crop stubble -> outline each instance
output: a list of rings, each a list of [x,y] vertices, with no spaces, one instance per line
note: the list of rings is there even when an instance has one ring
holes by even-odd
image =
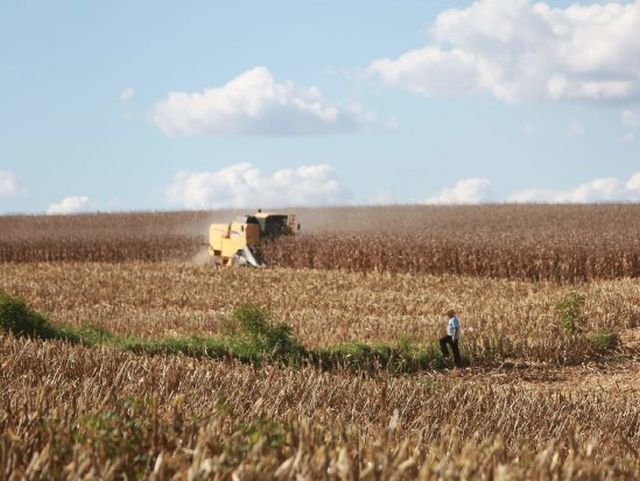
[[[640,473],[636,447],[640,437],[638,426],[638,392],[613,392],[596,389],[573,392],[556,389],[537,391],[493,382],[493,374],[449,376],[434,373],[413,377],[395,377],[381,373],[375,377],[323,372],[308,368],[297,370],[268,366],[258,370],[238,364],[189,359],[183,357],[137,356],[103,348],[93,349],[56,343],[37,343],[2,337],[0,387],[4,395],[0,399],[0,479],[86,477],[150,476],[154,479],[231,479],[233,472],[242,479],[263,479],[279,473],[282,478],[335,479],[480,479],[502,470],[504,479],[632,479]]]
[[[353,341],[396,343],[400,342],[427,343],[441,336],[444,322],[443,311],[452,306],[457,308],[464,323],[463,345],[467,356],[476,362],[496,362],[512,358],[523,361],[581,362],[595,357],[582,338],[564,328],[556,310],[558,300],[575,290],[575,286],[453,276],[370,274],[317,270],[271,269],[265,270],[231,269],[215,270],[210,267],[175,263],[41,263],[5,265],[0,290],[29,300],[32,306],[50,314],[55,321],[79,327],[89,322],[120,334],[153,337],[165,335],[216,335],[235,306],[251,303],[269,307],[274,322],[288,324],[303,343],[313,347]],[[577,290],[587,298],[578,326],[581,333],[622,333],[640,326],[640,293],[636,281],[628,279],[588,283]]]

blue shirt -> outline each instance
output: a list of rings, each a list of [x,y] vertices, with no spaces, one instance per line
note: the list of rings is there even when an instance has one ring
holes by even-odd
[[[457,317],[455,316],[454,316],[449,319],[448,325],[447,332],[448,335],[453,337],[455,328],[456,329],[458,329],[458,335],[459,337],[460,327],[460,323]]]

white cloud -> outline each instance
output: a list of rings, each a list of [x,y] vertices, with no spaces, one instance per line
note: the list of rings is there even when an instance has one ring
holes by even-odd
[[[180,172],[174,177],[173,182],[166,191],[167,198],[172,205],[187,208],[223,208],[309,206],[334,205],[347,203],[351,198],[350,192],[340,184],[333,168],[327,165],[312,165],[277,171],[269,176],[262,175],[259,170],[248,163],[242,163],[229,166],[216,171],[206,172]]]
[[[69,214],[76,213],[88,210],[91,203],[90,197],[85,196],[70,196],[57,203],[50,204],[47,210],[47,214]]]
[[[626,109],[621,112],[621,121],[624,126],[632,128],[640,128],[640,117],[631,110]]]
[[[412,50],[394,59],[377,59],[369,65],[368,72],[379,77],[387,84],[429,95],[487,92],[504,101],[548,100],[552,101],[571,100],[599,101],[632,99],[640,96],[640,0],[624,3],[613,0],[589,5],[574,4],[565,8],[554,8],[547,3],[528,0],[478,0],[466,8],[453,8],[440,13],[430,31],[433,40],[423,48]]]
[[[469,178],[458,181],[453,187],[443,189],[435,195],[423,201],[422,203],[429,204],[476,204],[490,201],[490,190],[491,184],[490,180],[482,178]]]
[[[16,176],[13,172],[7,171],[0,171],[0,198],[7,198],[17,196],[21,190]]]
[[[532,136],[536,135],[540,132],[540,128],[537,124],[529,123],[523,128],[523,133],[528,136]]]
[[[128,87],[130,88],[123,89],[120,94],[120,100],[121,102],[125,102],[132,99],[135,95],[135,89]]]
[[[567,126],[565,130],[565,135],[568,137],[575,137],[583,135],[585,133],[585,129],[583,124],[579,122],[573,121],[567,125]]]
[[[639,171],[626,180],[620,179],[614,177],[604,178],[599,178],[582,184],[572,189],[561,191],[557,191],[549,189],[531,189],[515,193],[508,200],[512,202],[537,202],[570,203],[611,202],[640,202],[640,173]]]
[[[626,109],[620,112],[620,117],[622,125],[628,129],[628,131],[623,136],[622,141],[625,143],[630,143],[634,141],[636,136],[635,132],[629,130],[631,130],[635,130],[640,129],[640,116],[634,112],[628,109]]]
[[[249,134],[270,135],[296,135],[356,131],[376,123],[374,115],[365,111],[358,105],[343,107],[331,103],[325,99],[316,87],[299,88],[290,81],[282,83],[276,82],[266,67],[256,67],[236,77],[223,86],[207,89],[202,92],[170,92],[166,99],[156,104],[152,116],[153,123],[167,135],[209,135],[213,136]]]
[[[444,189],[422,202],[428,204],[474,204],[501,201],[520,203],[587,203],[610,202],[640,202],[640,171],[633,174],[627,179],[621,179],[613,177],[595,179],[566,190],[557,190],[545,188],[532,188],[516,192],[504,198],[499,199],[494,197],[491,192],[491,180],[482,178],[471,178],[458,181],[453,187]]]

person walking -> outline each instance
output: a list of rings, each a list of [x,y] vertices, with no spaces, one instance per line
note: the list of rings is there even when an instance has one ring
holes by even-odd
[[[449,356],[447,345],[450,345],[456,367],[462,367],[462,361],[460,356],[458,344],[460,337],[460,322],[457,317],[454,309],[448,309],[445,314],[448,318],[447,335],[441,338],[439,342],[442,353],[445,358]]]

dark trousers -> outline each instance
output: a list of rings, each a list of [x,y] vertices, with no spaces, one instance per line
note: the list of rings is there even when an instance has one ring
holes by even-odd
[[[453,353],[454,362],[457,367],[461,367],[462,363],[459,351],[458,345],[458,341],[454,341],[451,336],[448,335],[441,338],[439,342],[442,353],[444,357],[448,357],[449,355],[447,344],[449,344]]]

